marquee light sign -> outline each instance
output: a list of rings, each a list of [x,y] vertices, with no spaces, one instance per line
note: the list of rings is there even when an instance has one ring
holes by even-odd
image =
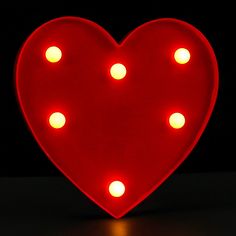
[[[43,24],[30,35],[21,48],[17,59],[15,75],[17,97],[24,117],[36,141],[55,166],[83,193],[113,217],[119,218],[125,215],[154,191],[176,170],[194,148],[205,129],[212,113],[218,93],[218,69],[216,57],[210,43],[200,31],[188,23],[177,19],[167,18],[158,19],[145,23],[134,30],[121,42],[116,42],[107,31],[95,23],[83,18],[67,16],[57,18]]]

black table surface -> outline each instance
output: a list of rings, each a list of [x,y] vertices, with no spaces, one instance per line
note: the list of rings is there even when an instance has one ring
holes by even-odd
[[[153,235],[168,236],[172,235],[177,236],[232,236],[236,236],[236,173],[215,173],[208,173],[173,174],[153,193],[121,219],[115,219],[110,216],[84,195],[70,182],[64,176],[54,177],[9,177],[0,178],[0,236],[17,236],[21,235],[28,236],[77,236],[81,235],[112,236],[126,236]]]

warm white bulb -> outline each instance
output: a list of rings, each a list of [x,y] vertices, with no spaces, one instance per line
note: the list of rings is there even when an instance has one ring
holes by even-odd
[[[59,112],[55,112],[51,114],[49,118],[49,123],[51,126],[52,127],[56,129],[62,128],[65,124],[66,120],[65,116],[63,114]]]
[[[109,186],[109,194],[110,192],[111,196],[116,197],[121,197],[125,192],[125,188],[124,184],[120,181],[113,181]]]
[[[59,48],[55,46],[52,46],[48,48],[45,53],[46,58],[49,62],[54,63],[55,63],[61,60],[62,56],[62,52],[61,52],[60,48]]]
[[[190,58],[190,52],[185,48],[180,48],[176,50],[174,56],[176,62],[180,64],[185,64],[189,62]]]
[[[120,63],[117,63],[113,65],[112,66],[110,69],[110,73],[113,78],[117,80],[119,80],[123,79],[126,75],[127,71],[125,66],[124,65]]]
[[[169,123],[171,127],[175,129],[179,129],[183,127],[185,124],[185,119],[184,115],[178,112],[174,113],[169,117]]]

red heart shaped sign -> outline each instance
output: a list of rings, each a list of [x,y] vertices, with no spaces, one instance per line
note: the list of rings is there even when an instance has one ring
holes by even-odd
[[[135,29],[121,43],[117,43],[104,29],[95,23],[79,17],[60,17],[43,24],[30,35],[19,52],[16,65],[16,88],[18,100],[25,119],[34,137],[47,156],[62,173],[85,194],[113,217],[118,218],[122,217],[161,185],[185,159],[197,143],[207,124],[214,108],[218,91],[218,69],[216,57],[210,44],[200,31],[188,23],[176,19],[166,18],[150,21]]]

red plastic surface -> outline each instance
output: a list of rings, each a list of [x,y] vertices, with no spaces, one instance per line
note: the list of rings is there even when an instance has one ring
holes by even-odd
[[[26,121],[34,137],[47,156],[54,164],[74,185],[108,213],[116,218],[122,217],[161,185],[185,159],[196,145],[206,126],[212,113],[216,101],[218,90],[218,69],[217,62],[213,49],[208,41],[200,31],[188,23],[177,19],[166,18],[154,20],[141,25],[133,31],[120,43],[116,42],[109,33],[97,24],[86,19],[68,16],[54,19],[42,25],[31,34],[22,47],[17,58],[16,69],[16,89],[19,103]],[[55,129],[50,126],[48,120],[50,115],[57,111],[63,113],[66,118],[65,126],[60,129]],[[45,57],[45,50],[51,46],[58,46],[62,52],[62,59],[57,63],[49,63]],[[127,68],[127,73],[124,79],[120,80],[113,79],[110,74],[110,67],[117,62],[122,63]],[[118,180],[124,183],[126,190],[123,196],[115,198],[111,196],[108,190],[110,182]],[[181,112],[187,121],[181,129],[175,129],[170,126],[168,120],[170,115],[175,112]],[[181,47],[187,48],[192,56],[187,64],[178,64],[174,58],[174,52]]]

